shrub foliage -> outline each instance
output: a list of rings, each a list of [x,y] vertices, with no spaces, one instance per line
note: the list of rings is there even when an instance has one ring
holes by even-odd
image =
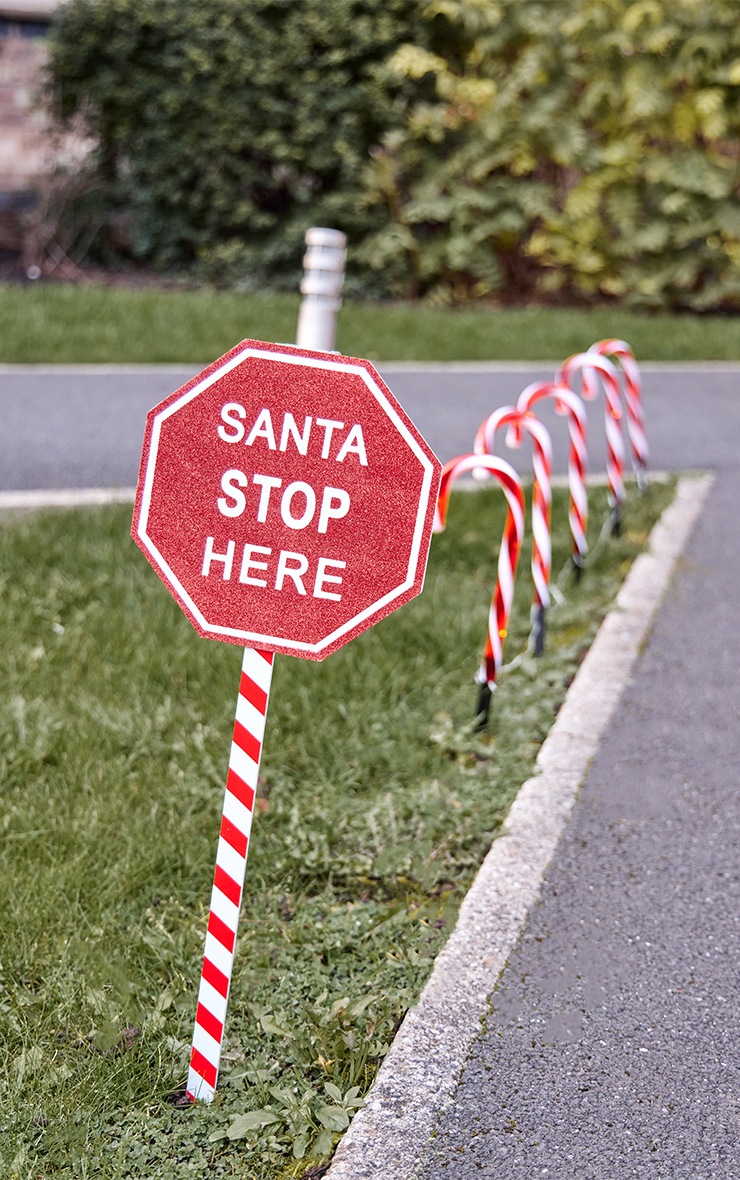
[[[409,100],[415,84],[403,79],[380,85],[377,69],[415,28],[425,29],[418,0],[182,0],[72,0],[61,12],[52,42],[50,67],[53,98],[62,121],[82,115],[97,146],[98,162],[112,205],[120,210],[127,248],[133,256],[167,269],[199,263],[213,273],[280,274],[286,265],[299,265],[304,230],[315,223],[340,226],[356,241],[380,224],[382,210],[359,209],[364,185],[362,171],[370,149],[389,130],[405,91]]]
[[[254,283],[287,274],[300,261],[302,233],[311,223],[343,227],[353,247],[353,272],[365,290],[450,299],[477,297],[619,298],[641,306],[706,309],[740,307],[740,208],[738,198],[740,35],[735,0],[311,0],[91,0],[70,0],[58,24],[51,59],[53,90],[62,119],[85,115],[111,202],[126,211],[129,251],[162,267],[200,265],[213,276],[250,275]]]

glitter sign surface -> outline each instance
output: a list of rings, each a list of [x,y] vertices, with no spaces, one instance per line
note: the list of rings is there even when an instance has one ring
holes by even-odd
[[[441,465],[371,364],[365,360],[246,340],[148,412],[131,535],[200,634],[211,638],[320,660],[420,592],[423,583]]]

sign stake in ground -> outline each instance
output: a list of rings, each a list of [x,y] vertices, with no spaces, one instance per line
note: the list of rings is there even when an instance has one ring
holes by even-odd
[[[272,653],[245,648],[229,762],[196,1013],[187,1088],[190,1098],[210,1101],[215,1095],[233,965],[241,899],[244,881],[274,658]]]
[[[441,465],[369,361],[247,339],[148,412],[132,530],[133,538],[200,635],[245,647],[218,848],[188,1082],[188,1096],[210,1102],[216,1088],[274,654],[280,652],[319,661],[418,594],[423,586]]]

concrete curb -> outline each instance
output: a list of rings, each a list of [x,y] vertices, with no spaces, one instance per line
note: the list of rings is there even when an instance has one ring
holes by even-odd
[[[537,760],[537,773],[520,788],[499,838],[495,840],[462,905],[456,928],[437,959],[416,1007],[409,1011],[380,1070],[363,1109],[356,1116],[336,1152],[326,1180],[360,1180],[382,1176],[384,1180],[412,1180],[416,1166],[444,1107],[453,1101],[460,1074],[481,1027],[490,996],[538,896],[545,871],[562,834],[591,761],[615,711],[685,545],[715,478],[709,474],[680,480],[675,499],[652,530],[648,550],[637,559],[576,676]]]
[[[92,506],[126,502],[134,503],[135,495],[135,488],[101,488],[103,489],[35,490],[11,491],[0,492],[0,511],[36,510],[46,508],[66,508],[82,506]]]

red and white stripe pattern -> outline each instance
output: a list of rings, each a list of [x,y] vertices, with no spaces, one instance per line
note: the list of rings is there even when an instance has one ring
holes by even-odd
[[[531,412],[523,412],[515,407],[503,407],[493,412],[480,426],[475,436],[474,451],[478,454],[495,454],[497,432],[504,427],[508,427],[506,439],[507,445],[517,448],[521,446],[522,430],[530,435],[533,443],[533,482],[531,515],[533,544],[531,564],[535,605],[545,608],[550,604],[549,586],[551,573],[551,486],[552,448],[549,432],[543,423]]]
[[[435,516],[434,531],[439,532],[445,528],[452,484],[463,475],[481,467],[497,479],[507,499],[508,509],[504,532],[498,556],[497,578],[488,618],[488,632],[483,659],[477,678],[480,684],[487,684],[491,690],[495,689],[498,673],[503,663],[503,641],[506,637],[513,598],[515,577],[524,528],[524,492],[518,475],[508,463],[489,454],[470,454],[457,457],[444,465]]]
[[[585,409],[581,398],[565,385],[552,382],[532,383],[524,389],[517,400],[517,409],[523,412],[531,412],[534,405],[544,398],[555,398],[555,413],[567,417],[570,445],[568,465],[569,507],[569,522],[572,540],[572,550],[574,562],[581,567],[584,563],[588,548],[586,533],[588,521],[588,503],[586,485],[587,459],[587,421]]]
[[[622,416],[619,375],[613,362],[593,352],[582,352],[569,357],[560,367],[554,381],[570,387],[576,374],[581,374],[583,396],[589,400],[597,399],[600,385],[605,392],[605,419],[607,454],[607,481],[609,489],[609,501],[612,508],[618,510],[624,498],[624,482],[623,477],[625,456],[622,429]]]
[[[625,341],[617,339],[605,339],[595,343],[588,351],[617,360],[621,371],[627,416],[628,436],[633,458],[633,463],[639,484],[644,483],[649,462],[649,450],[646,431],[644,409],[642,398],[640,370],[631,347]]]
[[[187,1088],[191,1100],[212,1101],[216,1089],[243,887],[274,658],[273,654],[245,648],[227,778],[197,1007]]]

